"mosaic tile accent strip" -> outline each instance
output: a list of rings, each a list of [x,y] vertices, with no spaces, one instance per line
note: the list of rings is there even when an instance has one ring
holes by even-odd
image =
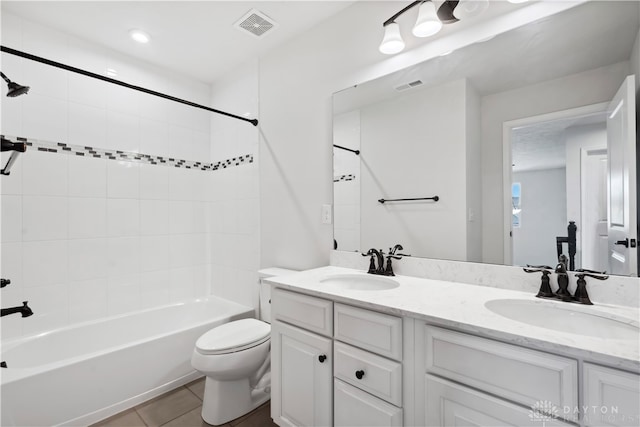
[[[334,178],[333,182],[350,181],[355,180],[356,178],[356,176],[352,174],[347,174],[349,175],[340,175],[334,176]]]
[[[13,141],[25,142],[27,146],[38,151],[87,157],[100,158],[122,161],[126,161],[188,169],[195,169],[205,171],[213,171],[250,163],[253,163],[254,159],[253,154],[249,154],[213,163],[186,160],[163,156],[159,156],[116,150],[101,149],[88,146],[68,145],[70,144],[52,142],[28,138],[1,135],[3,137]]]

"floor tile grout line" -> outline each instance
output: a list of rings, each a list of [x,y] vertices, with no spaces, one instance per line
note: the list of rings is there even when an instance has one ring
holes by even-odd
[[[180,414],[158,426],[159,427],[161,427],[187,414],[197,408],[197,406],[189,410],[182,414]],[[177,392],[181,388],[187,389],[189,392],[195,395],[186,385],[184,385],[180,387],[173,390]],[[196,394],[196,398],[201,402],[199,398],[198,398]],[[199,406],[200,408],[203,405],[201,404]]]
[[[200,398],[198,394],[197,394],[186,385],[184,387],[197,397],[200,402],[203,402],[203,399]]]

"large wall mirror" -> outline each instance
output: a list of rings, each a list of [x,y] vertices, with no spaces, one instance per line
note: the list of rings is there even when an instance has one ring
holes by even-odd
[[[624,275],[638,275],[635,133],[635,79],[640,63],[637,52],[640,17],[639,2],[615,1],[590,1],[383,77],[338,92],[333,96],[334,190],[334,244],[337,250],[362,251],[402,244],[405,252],[418,257],[515,265],[538,264],[556,265],[559,253],[571,256],[573,269],[584,268]]]

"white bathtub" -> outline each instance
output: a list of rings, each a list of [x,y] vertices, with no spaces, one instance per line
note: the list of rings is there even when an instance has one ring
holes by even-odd
[[[28,426],[87,425],[98,421],[197,378],[199,374],[190,366],[190,358],[197,337],[213,327],[233,320],[254,316],[252,308],[214,297],[201,299],[63,328],[42,334],[2,343],[1,359],[7,362],[8,368],[0,370],[1,380],[1,426]]]

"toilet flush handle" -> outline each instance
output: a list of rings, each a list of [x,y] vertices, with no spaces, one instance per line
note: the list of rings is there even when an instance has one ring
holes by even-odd
[[[319,354],[318,359],[320,363],[324,363],[325,359],[326,361],[327,356],[323,354],[324,355],[320,355]]]

